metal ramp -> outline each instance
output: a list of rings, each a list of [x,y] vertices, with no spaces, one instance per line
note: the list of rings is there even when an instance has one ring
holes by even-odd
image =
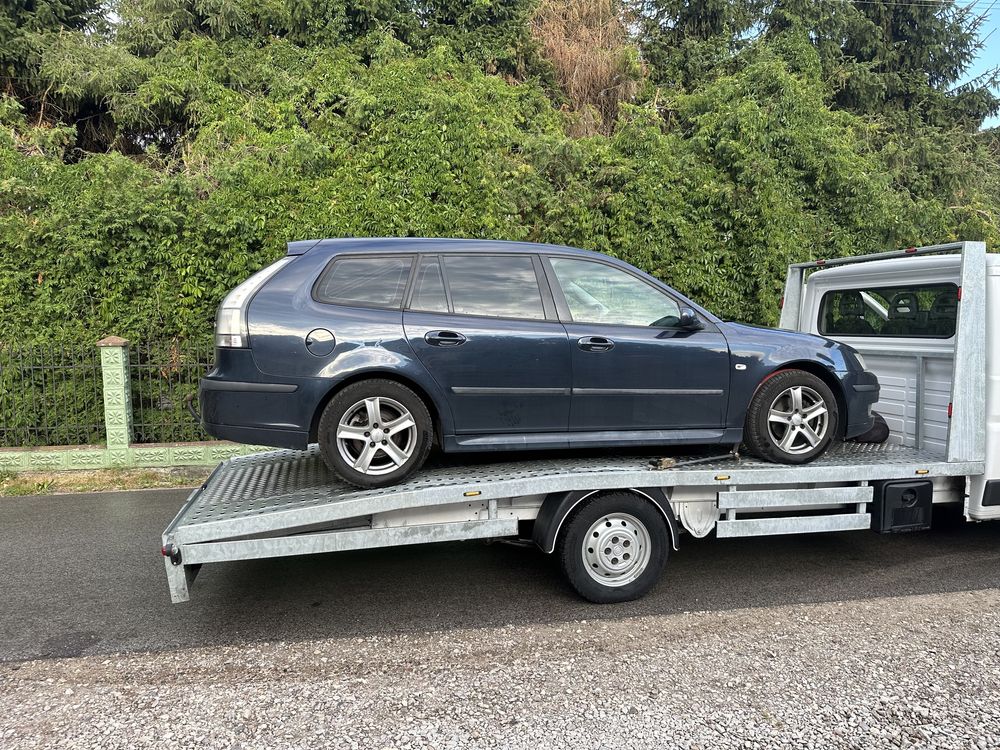
[[[307,451],[274,451],[233,458],[222,463],[202,486],[194,491],[163,535],[163,552],[173,602],[188,600],[189,587],[202,563],[293,555],[428,542],[510,536],[518,534],[518,518],[498,516],[497,500],[538,497],[554,492],[653,487],[705,486],[710,493],[718,492],[719,506],[732,520],[719,522],[720,536],[753,535],[753,519],[735,519],[736,504],[750,502],[750,492],[735,490],[740,486],[794,486],[928,476],[963,476],[983,472],[982,462],[948,462],[926,452],[898,446],[843,443],[809,465],[791,466],[746,459],[679,456],[673,468],[653,469],[649,457],[633,456],[471,463],[452,462],[426,468],[404,484],[366,491],[343,483],[326,468],[315,446]],[[374,528],[372,515],[468,503],[471,518],[458,522],[427,523]],[[866,499],[856,492],[841,502],[859,504],[848,528],[860,528],[863,505],[872,496],[869,488],[846,488],[867,491]],[[790,490],[786,500],[796,506],[804,504],[802,490]],[[795,528],[775,529],[757,533],[794,533]],[[780,502],[783,496],[769,489],[770,503]]]

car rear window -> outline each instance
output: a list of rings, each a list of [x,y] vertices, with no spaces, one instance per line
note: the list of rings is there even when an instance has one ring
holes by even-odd
[[[954,335],[958,310],[958,287],[952,283],[915,285],[838,290],[827,292],[822,299],[818,327],[821,334],[836,336],[854,336],[948,338]]]
[[[315,298],[321,302],[353,306],[400,308],[413,261],[412,257],[393,256],[389,257],[338,258],[322,275],[315,289]]]
[[[544,308],[532,258],[528,256],[494,256],[486,255],[462,256],[444,255],[444,261],[446,282],[450,293],[454,313],[484,316],[530,319],[545,319]]]

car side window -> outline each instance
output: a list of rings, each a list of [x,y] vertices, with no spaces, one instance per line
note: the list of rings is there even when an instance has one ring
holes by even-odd
[[[317,301],[334,304],[399,309],[401,305],[413,261],[412,257],[401,256],[339,257],[324,272],[316,286],[314,294]]]
[[[409,305],[409,309],[420,311],[449,313],[449,307],[439,260],[435,257],[424,256],[419,262]]]
[[[949,338],[954,335],[958,311],[958,287],[954,284],[925,284],[915,285],[837,290],[826,292],[822,298],[818,327],[820,334],[836,336],[911,337],[924,338]]]
[[[444,255],[444,275],[450,294],[454,313],[483,316],[529,319],[545,319],[545,313],[533,261],[530,256],[514,255],[478,255]]]
[[[551,265],[567,303],[574,322],[617,325],[666,327],[676,325],[680,318],[680,307],[674,299],[647,283],[626,272],[603,263],[573,258],[550,258]]]

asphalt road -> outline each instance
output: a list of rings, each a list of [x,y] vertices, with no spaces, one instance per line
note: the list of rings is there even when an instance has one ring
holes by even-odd
[[[642,601],[601,607],[579,600],[561,578],[553,560],[532,549],[505,544],[466,543],[355,552],[205,566],[196,582],[189,604],[170,604],[159,549],[159,535],[181,505],[188,491],[156,490],[142,492],[0,498],[0,661],[206,646],[350,636],[391,635],[466,627],[518,625],[768,606],[812,602],[830,602],[1000,587],[1000,524],[950,524],[930,532],[884,537],[867,532],[741,540],[683,539],[658,587]]]

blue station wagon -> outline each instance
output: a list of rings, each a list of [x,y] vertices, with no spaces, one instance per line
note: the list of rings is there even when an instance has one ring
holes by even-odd
[[[879,385],[853,348],[819,336],[725,322],[653,277],[613,257],[568,247],[514,242],[447,239],[326,239],[289,243],[287,256],[249,278],[226,297],[217,311],[215,368],[199,383],[204,428],[218,438],[300,450],[317,441],[327,465],[347,482],[367,488],[395,484],[419,469],[434,444],[445,452],[740,443],[762,459],[799,464],[818,457],[834,439],[857,436],[870,428]]]

